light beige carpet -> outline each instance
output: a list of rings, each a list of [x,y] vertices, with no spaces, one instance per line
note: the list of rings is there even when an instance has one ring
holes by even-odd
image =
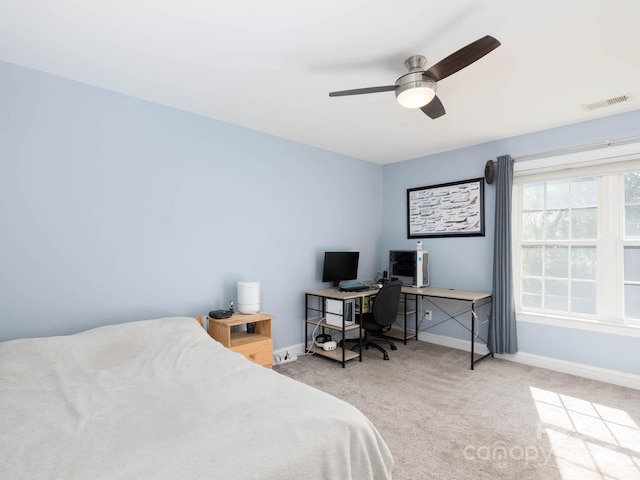
[[[294,362],[275,367],[276,371],[334,395],[356,406],[368,416],[384,437],[395,458],[394,480],[446,479],[464,480],[493,479],[640,479],[640,391],[633,390],[497,359],[488,359],[469,370],[469,353],[412,340],[407,346],[398,341],[398,351],[390,351],[390,361],[383,361],[381,354],[373,349],[365,350],[363,362],[350,361],[343,370],[338,363],[316,356],[301,356]]]

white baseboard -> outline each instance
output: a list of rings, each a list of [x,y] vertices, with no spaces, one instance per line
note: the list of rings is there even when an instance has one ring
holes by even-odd
[[[285,358],[287,353],[291,356],[301,356],[304,352],[304,343],[299,344],[276,350],[275,349],[273,353],[274,357],[274,360],[277,355],[280,358]]]
[[[524,352],[518,352],[514,354],[496,354],[494,357],[518,363],[582,377],[629,388],[640,390],[640,376],[613,370],[572,362],[557,359]],[[422,332],[418,336],[418,340],[470,352],[470,342],[465,340]],[[484,355],[489,352],[487,345],[476,343],[474,348],[476,353]]]
[[[628,373],[572,362],[537,355],[524,352],[519,352],[515,354],[495,354],[496,358],[499,358],[514,362],[538,367],[582,377],[629,388],[640,390],[640,376]]]
[[[494,357],[526,365],[537,367],[599,381],[633,389],[640,390],[640,375],[636,375],[608,369],[572,362],[557,359],[524,352],[519,352],[515,354],[496,354]],[[470,341],[451,337],[422,332],[419,331],[418,340],[460,350],[470,352]],[[304,353],[304,343],[299,344],[276,350],[274,354],[283,357],[287,352],[291,355],[299,356]],[[476,343],[474,349],[475,353],[482,355],[489,353],[487,346],[482,343]]]
[[[418,336],[418,340],[464,351],[470,352],[470,341],[451,337],[445,336],[422,332],[419,332]],[[484,355],[489,353],[487,346],[483,343],[475,342],[474,353]]]

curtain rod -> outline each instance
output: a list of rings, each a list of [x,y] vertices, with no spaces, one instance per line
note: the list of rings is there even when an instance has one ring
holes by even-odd
[[[608,147],[620,143],[640,141],[640,136],[633,136],[614,140],[610,140],[579,146],[569,147],[532,154],[515,157],[512,158],[515,161],[542,156],[550,156],[562,153],[587,149],[594,149],[600,147]]]

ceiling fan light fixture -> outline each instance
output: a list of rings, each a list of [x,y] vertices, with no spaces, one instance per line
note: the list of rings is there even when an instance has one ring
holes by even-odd
[[[423,76],[421,71],[420,73],[410,73],[400,78],[395,93],[398,101],[403,107],[413,109],[420,108],[432,101],[436,93],[436,82],[427,77]]]

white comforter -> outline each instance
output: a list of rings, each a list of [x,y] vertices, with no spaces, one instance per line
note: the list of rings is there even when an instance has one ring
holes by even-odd
[[[138,480],[185,479],[297,479],[391,479],[392,458],[386,444],[368,419],[352,406],[336,398],[250,362],[213,341],[193,318],[183,317],[144,321],[104,327],[69,336],[18,340],[0,343],[0,478],[8,480],[29,479],[134,479]]]

